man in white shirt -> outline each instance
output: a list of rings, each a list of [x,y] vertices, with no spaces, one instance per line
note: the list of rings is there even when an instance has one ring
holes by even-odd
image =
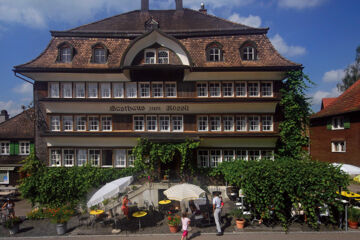
[[[220,221],[221,205],[221,201],[219,197],[219,193],[218,192],[214,192],[213,205],[213,212],[216,225],[217,231],[218,232],[217,235],[219,236],[223,235],[221,228]]]

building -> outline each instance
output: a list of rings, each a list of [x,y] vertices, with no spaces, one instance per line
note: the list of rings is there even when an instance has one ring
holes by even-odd
[[[337,98],[326,98],[322,100],[321,110],[311,116],[310,137],[310,153],[313,158],[322,161],[350,164],[360,166],[360,84],[360,79]]]
[[[203,5],[199,11],[183,8],[182,0],[176,0],[176,9],[166,10],[149,10],[149,0],[141,0],[141,9],[125,13],[65,31],[51,31],[52,38],[46,49],[34,60],[14,68],[15,73],[34,80],[34,101],[36,117],[36,154],[50,166],[67,166],[82,165],[88,162],[96,166],[125,168],[134,165],[131,150],[137,143],[138,138],[148,138],[152,141],[181,142],[188,138],[200,140],[200,146],[196,153],[198,165],[202,167],[216,166],[219,162],[237,158],[249,159],[272,158],[279,135],[278,124],[281,117],[278,106],[281,97],[279,91],[287,71],[300,69],[301,65],[288,61],[276,51],[267,37],[268,28],[253,28],[209,15]],[[179,165],[175,163],[172,169],[176,171]]]
[[[13,187],[17,185],[20,177],[19,173],[19,169],[22,165],[21,161],[25,159],[34,149],[34,112],[32,108],[31,108],[1,123],[0,124],[0,186],[11,186]]]

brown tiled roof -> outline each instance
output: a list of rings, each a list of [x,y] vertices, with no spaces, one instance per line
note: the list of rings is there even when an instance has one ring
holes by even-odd
[[[333,101],[337,99],[338,98],[323,98],[322,100],[321,109],[323,109],[329,106]]]
[[[33,139],[34,137],[34,110],[35,109],[31,108],[19,114],[0,124],[0,138],[1,140],[8,139]]]
[[[320,111],[319,112],[312,115],[311,118],[318,118],[336,115],[352,112],[356,111],[360,111],[360,79],[359,79],[349,88],[325,108]]]

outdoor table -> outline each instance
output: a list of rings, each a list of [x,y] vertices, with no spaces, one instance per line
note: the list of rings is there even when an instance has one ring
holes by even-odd
[[[360,194],[354,193],[355,192],[345,191],[341,191],[341,195],[348,198],[360,198]],[[339,193],[338,190],[337,193]]]
[[[168,206],[169,208],[169,204],[173,201],[169,200],[163,200],[159,201],[159,203],[161,207],[161,210],[159,206],[159,208],[160,212],[164,214],[165,214],[166,211],[169,211]]]
[[[171,200],[162,200],[158,202],[160,203],[158,204],[165,205],[172,203],[171,202]]]
[[[133,213],[132,216],[139,219],[139,232],[141,228],[141,220],[140,222],[141,217],[143,217],[147,215],[147,212],[143,211],[140,211]]]
[[[89,214],[92,216],[91,222],[91,226],[93,226],[97,217],[104,213],[104,210],[99,210],[99,209],[97,210],[91,210]]]

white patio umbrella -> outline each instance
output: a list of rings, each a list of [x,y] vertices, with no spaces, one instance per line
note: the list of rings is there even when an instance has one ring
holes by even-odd
[[[335,166],[337,167],[337,166],[341,165],[341,168],[340,169],[346,173],[350,175],[356,175],[360,174],[360,168],[356,166],[348,164],[334,163],[331,164]]]
[[[183,183],[185,184],[179,184],[171,187],[165,191],[164,192],[168,199],[173,200],[179,201],[186,200],[193,200],[197,199],[203,194],[205,194],[205,191],[198,186],[191,184]]]
[[[100,203],[106,199],[110,198],[118,194],[119,193],[125,192],[127,186],[129,186],[133,180],[133,176],[127,176],[129,177],[125,177],[117,179],[111,182],[106,184],[102,187],[96,192],[93,195],[87,203],[87,207],[91,208],[89,207],[96,205]]]

